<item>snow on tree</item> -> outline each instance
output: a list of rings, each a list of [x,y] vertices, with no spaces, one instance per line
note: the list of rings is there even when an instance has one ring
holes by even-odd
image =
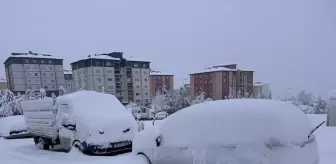
[[[1,115],[6,116],[18,115],[22,115],[23,114],[22,109],[20,103],[20,101],[24,99],[24,96],[15,96],[14,93],[7,89],[4,92],[4,93],[1,98],[1,108],[0,106],[1,111]]]
[[[298,102],[303,105],[308,105],[312,106],[313,102],[312,99],[312,95],[311,93],[307,93],[307,92],[303,90],[298,94],[297,98]]]
[[[141,111],[141,107],[137,104],[132,102],[130,103],[129,104],[125,106],[128,112],[133,113],[137,113]]]
[[[59,89],[59,96],[62,96],[67,94],[67,93],[66,89],[62,86],[60,86]]]
[[[46,91],[42,88],[40,88],[40,98],[42,99],[46,97]]]
[[[272,94],[271,89],[269,92],[268,99],[272,99]]]

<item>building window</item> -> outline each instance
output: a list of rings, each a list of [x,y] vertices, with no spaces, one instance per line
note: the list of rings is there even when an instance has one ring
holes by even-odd
[[[148,94],[148,92],[145,92],[146,97]]]
[[[139,74],[139,71],[135,71],[135,74]]]
[[[139,67],[138,63],[134,63],[133,67],[134,66],[135,67]]]
[[[53,70],[53,67],[49,67],[49,70]]]
[[[50,73],[50,76],[54,76],[54,73]]]
[[[101,78],[97,78],[98,83],[99,82],[102,82]]]
[[[41,60],[41,64],[44,64],[45,62],[45,60]]]
[[[46,73],[42,73],[43,76],[46,76]]]
[[[57,87],[53,86],[51,87],[54,89]]]
[[[56,82],[54,81],[56,80],[51,80],[52,83]]]
[[[31,84],[31,80],[27,80],[29,84],[30,82]]]
[[[44,83],[48,82],[46,81],[48,80],[43,80]]]
[[[138,82],[141,80],[139,78],[135,78],[135,81]]]
[[[146,78],[144,78],[144,81],[147,82],[149,80]]]
[[[108,89],[113,89],[113,86],[108,86]]]
[[[136,96],[140,96],[140,92],[139,94],[137,91]]]
[[[28,86],[28,89],[32,89],[32,86]]]
[[[167,75],[166,77],[167,81],[169,78]]]
[[[39,89],[40,89],[40,86],[37,86],[34,88]]]
[[[44,86],[44,89],[48,89],[48,86]]]
[[[147,89],[149,87],[146,85],[144,85],[144,88]]]
[[[34,69],[38,69],[38,66],[34,66]]]
[[[149,99],[145,99],[145,102],[149,102]]]
[[[28,61],[30,60],[26,59],[25,58],[24,63],[28,64],[30,62]]]
[[[25,66],[25,67],[28,71],[30,68],[30,66]]]
[[[139,89],[140,89],[140,85],[136,85],[136,88]]]
[[[96,73],[100,73],[100,70],[96,70]]]
[[[106,64],[106,66],[112,66],[112,62],[111,61],[107,61]]]
[[[106,79],[109,81],[113,81],[113,79],[111,78]]]
[[[136,100],[136,103],[141,103],[141,101],[140,100]]]
[[[72,85],[68,84],[69,87]]]
[[[37,60],[34,59],[33,62],[35,65],[37,62]]]
[[[102,86],[98,86],[98,89],[102,89]]]
[[[36,80],[36,83],[39,83],[39,80]]]
[[[108,69],[107,72],[108,73],[113,73],[113,70]]]
[[[40,75],[38,73],[34,73],[35,77],[36,76]]]
[[[49,64],[53,64],[53,61],[52,60],[48,60],[48,61]]]
[[[127,82],[129,83],[133,81],[132,80],[131,78],[127,78]]]

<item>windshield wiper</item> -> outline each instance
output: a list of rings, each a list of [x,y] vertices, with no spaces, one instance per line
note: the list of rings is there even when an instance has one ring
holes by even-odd
[[[308,139],[310,139],[310,138],[315,131],[323,125],[326,121],[324,121],[321,123],[312,130],[308,136]]]

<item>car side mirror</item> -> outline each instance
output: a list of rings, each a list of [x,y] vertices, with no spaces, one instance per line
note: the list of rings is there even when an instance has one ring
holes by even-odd
[[[61,122],[62,126],[70,130],[74,130],[72,131],[76,130],[76,124],[71,122],[68,118],[69,117],[63,117],[63,118]]]
[[[158,136],[155,140],[156,142],[156,146],[159,147],[160,146],[162,141],[160,140],[162,140],[161,137],[162,136]]]

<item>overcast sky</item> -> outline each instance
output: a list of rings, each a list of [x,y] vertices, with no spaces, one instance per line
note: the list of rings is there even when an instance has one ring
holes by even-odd
[[[72,62],[90,54],[123,51],[125,55],[151,61],[151,68],[174,74],[175,78],[175,86],[180,86],[183,78],[188,77],[188,73],[201,70],[212,65],[237,63],[240,67],[255,70],[255,81],[261,81],[270,83],[273,95],[284,96],[287,91],[289,95],[303,89],[325,97],[330,89],[336,88],[336,0],[186,0],[95,0],[59,0],[55,1],[37,0],[0,0],[0,59],[1,63],[13,52],[26,52],[30,50],[34,52],[50,54],[64,58],[66,68]],[[0,69],[0,76],[5,76],[3,65]],[[293,88],[292,92],[285,88]]]

